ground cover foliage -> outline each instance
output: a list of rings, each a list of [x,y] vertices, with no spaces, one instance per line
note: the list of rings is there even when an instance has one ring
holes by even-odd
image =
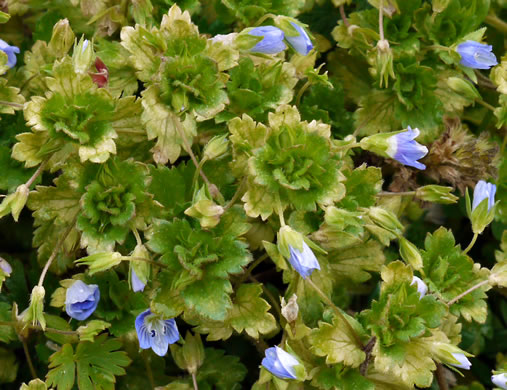
[[[194,389],[438,389],[477,390],[507,387],[507,160],[505,156],[507,116],[506,0],[181,0],[0,0],[0,192],[0,388],[29,390]]]

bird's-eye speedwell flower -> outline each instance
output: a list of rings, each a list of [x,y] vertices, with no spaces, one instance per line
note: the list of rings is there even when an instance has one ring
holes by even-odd
[[[272,26],[263,26],[254,28],[248,32],[249,35],[263,37],[263,39],[257,43],[254,47],[249,50],[254,53],[272,54],[276,54],[286,49],[287,45],[283,42],[284,38],[284,34],[283,31],[276,27]]]
[[[20,54],[20,50],[18,47],[9,45],[8,43],[0,39],[0,50],[5,52],[8,56],[8,60],[6,65],[10,68],[11,68],[15,66],[17,61],[16,54]]]
[[[491,381],[499,388],[507,390],[507,375],[506,373],[502,373],[500,374],[492,375],[491,377]]]
[[[494,205],[495,201],[496,185],[480,180],[476,185],[474,191],[472,207],[472,212],[484,199],[488,198],[488,212]]]
[[[289,245],[290,255],[289,261],[296,271],[305,279],[316,269],[320,270],[320,266],[318,261],[316,257],[313,252],[307,244],[303,240],[302,244],[303,246],[303,250],[302,252],[295,248]]]
[[[466,354],[460,353],[452,353],[453,358],[459,362],[460,363],[449,363],[450,365],[467,370],[469,370],[472,364],[471,363],[465,355]]]
[[[427,147],[418,143],[415,139],[420,133],[419,128],[412,129],[409,125],[406,131],[396,134],[387,139],[388,147],[386,153],[392,158],[405,165],[411,166],[424,171],[426,167],[425,165],[417,161],[425,156],[428,152]]]
[[[87,319],[95,310],[100,299],[100,291],[97,285],[88,285],[80,280],[76,280],[67,290],[65,304],[67,314],[73,318],[81,321]]]
[[[417,284],[416,285],[417,289],[420,295],[420,299],[421,299],[426,295],[428,288],[426,284],[425,284],[423,280],[416,276],[413,276],[412,282],[411,285]]]
[[[312,42],[308,34],[305,29],[298,24],[294,22],[290,22],[293,28],[297,31],[298,35],[292,36],[285,34],[285,38],[288,42],[298,53],[302,55],[306,55],[312,50],[313,46]]]
[[[493,66],[498,64],[497,60],[495,56],[492,52],[492,46],[469,40],[457,46],[457,52],[460,54],[461,58],[460,64],[464,66],[475,69],[489,69]]]
[[[12,268],[10,264],[4,259],[0,257],[0,268],[5,274],[10,275],[12,272]]]
[[[145,283],[142,282],[137,275],[134,269],[132,269],[131,274],[131,280],[132,290],[135,292],[143,291],[145,287]]]
[[[135,323],[136,330],[138,337],[140,348],[145,349],[151,348],[157,355],[162,356],[166,355],[169,344],[172,344],[178,341],[180,337],[176,323],[174,319],[170,319],[164,320],[158,315],[152,313],[150,309],[148,309],[137,316]]]
[[[265,350],[265,357],[262,361],[262,366],[279,378],[284,379],[297,379],[297,376],[295,367],[300,365],[299,361],[292,355],[277,346],[269,348]]]

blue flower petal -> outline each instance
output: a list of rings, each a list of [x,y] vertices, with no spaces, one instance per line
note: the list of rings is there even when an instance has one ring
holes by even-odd
[[[140,280],[135,272],[136,271],[132,268],[131,278],[132,290],[135,292],[143,291],[145,287],[145,283],[144,283]]]
[[[492,46],[469,40],[457,46],[457,51],[461,57],[461,65],[475,69],[489,69],[493,66],[498,64],[496,57],[492,51]]]
[[[313,49],[313,45],[311,40],[304,28],[293,22],[290,22],[293,27],[298,31],[299,35],[295,36],[290,36],[286,35],[285,38],[289,43],[298,53],[302,55],[306,55]]]
[[[20,54],[20,50],[19,48],[15,46],[11,46],[6,42],[0,39],[0,50],[4,51],[7,55],[8,57],[7,66],[10,68],[14,67],[17,61],[16,54]]]
[[[294,357],[277,346],[266,349],[265,353],[266,357],[262,361],[262,366],[264,367],[274,375],[282,379],[297,379],[295,372],[294,367],[300,363]]]
[[[256,27],[247,33],[254,36],[261,36],[264,38],[256,44],[250,51],[254,53],[272,54],[276,54],[286,49],[286,45],[283,41],[284,37],[283,31],[273,26],[264,26],[260,27]]]
[[[165,333],[166,339],[169,344],[172,344],[178,341],[180,337],[176,322],[174,319],[164,320],[165,324]]]
[[[488,198],[488,211],[494,206],[495,200],[496,189],[496,185],[480,180],[476,185],[473,196],[472,211],[485,199]]]
[[[297,248],[293,248],[290,244],[289,246],[290,256],[289,261],[295,270],[305,279],[316,269],[320,270],[320,265],[318,261],[313,252],[303,240],[303,252],[300,252]]]
[[[388,141],[389,147],[386,154],[395,159],[399,162],[405,165],[414,167],[423,170],[427,167],[418,161],[417,160],[421,159],[428,153],[428,149],[414,140],[420,133],[418,128],[413,129],[408,125],[408,130],[404,132],[396,134],[388,138],[387,143]]]
[[[148,309],[137,316],[135,322],[135,326],[140,346],[143,349],[147,349],[151,347],[150,335],[146,326],[144,322],[146,316],[151,315],[151,311],[152,310]]]

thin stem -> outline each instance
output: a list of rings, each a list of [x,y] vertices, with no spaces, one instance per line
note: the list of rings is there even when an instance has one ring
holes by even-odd
[[[491,14],[487,15],[484,21],[487,24],[495,28],[501,32],[505,35],[507,35],[507,23],[502,20],[495,15],[494,14]]]
[[[239,198],[241,195],[244,185],[246,182],[246,178],[245,176],[242,180],[233,196],[226,206],[224,206],[224,212],[231,208]]]
[[[381,42],[383,39],[384,41],[384,36],[383,17],[383,0],[380,0],[379,9],[379,32]]]
[[[395,192],[386,192],[384,191],[379,193],[375,196],[383,197],[398,196],[414,196],[416,193],[416,191]]]
[[[479,234],[475,233],[470,243],[467,247],[463,252],[465,254],[466,254],[471,250],[475,243],[478,237],[478,235]]]
[[[137,245],[141,246],[142,245],[142,241],[137,229],[134,227],[131,228],[133,234],[134,234],[136,241]]]
[[[447,381],[445,377],[445,373],[443,365],[441,363],[437,363],[437,368],[435,374],[439,388],[441,390],[447,390],[449,389]]]
[[[29,189],[30,187],[40,175],[43,171],[49,160],[49,158],[42,162],[38,168],[30,178],[25,184]]]
[[[312,82],[308,81],[300,88],[296,97],[296,106],[298,106],[299,107],[302,96],[306,90],[310,87],[311,83]]]
[[[150,383],[151,389],[154,389],[156,385],[154,379],[153,374],[150,363],[149,358],[146,353],[142,353],[142,357],[144,361],[147,375],[148,379]]]
[[[42,287],[45,277],[50,266],[56,256],[64,243],[65,240],[70,233],[74,227],[77,221],[78,213],[77,213],[55,246],[51,254],[42,271],[38,284],[39,287]]]
[[[284,217],[283,207],[282,207],[279,195],[277,192],[276,199],[276,204],[277,212],[279,216],[280,224],[282,227],[286,225]]]
[[[239,286],[242,283],[247,279],[248,279],[251,274],[256,267],[270,256],[266,253],[264,253],[264,254],[254,261],[245,272],[238,280],[235,284],[235,286]]]
[[[27,328],[35,330],[43,330],[44,332],[55,333],[65,335],[78,335],[78,331],[66,331],[53,328],[50,328],[46,327],[44,331],[41,326],[37,325],[24,324],[24,327]],[[10,326],[14,328],[19,324],[17,322],[9,321],[0,321],[0,326]]]
[[[27,363],[28,363],[29,369],[33,379],[39,378],[38,377],[29,352],[28,347],[24,338],[23,337],[18,335],[18,337],[22,344]]]
[[[347,144],[347,145],[332,147],[333,151],[346,151],[353,148],[359,147],[362,145],[358,142],[353,142],[355,143]]]
[[[202,170],[200,165],[195,156],[191,148],[191,147],[186,138],[180,123],[179,118],[173,118],[173,122],[175,123],[175,127],[177,131],[183,142],[185,150],[188,153],[200,175],[203,180],[207,185],[210,192],[212,196],[215,195],[219,196],[220,198],[224,198],[223,197],[219,190],[215,185],[210,182]]]
[[[447,305],[450,306],[465,296],[477,289],[489,283],[489,278],[478,283],[470,288],[464,292],[460,294],[448,302]]]
[[[341,311],[331,300],[323,291],[308,278],[306,278],[305,281],[314,288],[314,289],[318,294],[324,301],[326,303],[330,306],[337,315],[345,324],[348,330],[354,339],[356,343],[363,351],[365,347],[362,342],[359,336],[349,322],[342,313]]]
[[[340,14],[344,24],[347,28],[347,29],[350,28],[350,24],[347,17],[344,9],[344,5],[341,5],[339,8]]]
[[[475,101],[484,107],[485,107],[491,111],[493,112],[495,111],[495,107],[486,102],[481,99],[476,99]]]
[[[276,18],[276,15],[275,15],[271,13],[268,13],[264,15],[256,22],[255,26],[259,26],[265,21],[270,18]]]
[[[362,363],[359,368],[362,376],[366,376],[368,369],[368,367],[372,358],[372,357],[371,353],[375,345],[377,339],[374,335],[368,342],[364,349],[365,354],[366,352],[366,357],[363,363]]]
[[[194,390],[198,390],[198,386],[196,377],[196,373],[194,371],[192,374],[191,372],[192,379]]]
[[[0,101],[0,105],[11,106],[11,107],[20,108],[18,109],[24,108],[24,105],[22,104],[12,102],[4,101]]]

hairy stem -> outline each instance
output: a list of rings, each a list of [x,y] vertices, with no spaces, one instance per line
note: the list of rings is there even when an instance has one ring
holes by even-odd
[[[38,377],[30,355],[26,341],[23,337],[18,335],[18,337],[22,344],[27,363],[29,367],[29,369],[33,379],[39,378]]]
[[[48,328],[47,326],[44,331],[40,325],[35,325],[25,324],[24,327],[27,328],[35,330],[43,330],[44,332],[48,332],[53,333],[65,335],[76,335],[79,333],[76,331],[66,331],[53,328]],[[10,326],[14,328],[18,325],[18,323],[13,321],[0,321],[0,326]]]
[[[488,15],[487,15],[484,21],[486,23],[500,31],[505,35],[507,35],[507,23],[502,20],[495,15],[494,14],[490,14]]]
[[[167,265],[161,263],[153,260],[139,257],[123,256],[122,256],[121,260],[124,261],[141,261],[146,262],[152,264],[161,268],[168,268]]]
[[[495,107],[493,106],[481,99],[475,99],[475,101],[484,107],[493,112],[495,111]]]
[[[51,254],[42,271],[38,284],[39,287],[42,287],[47,272],[53,261],[56,257],[64,242],[67,237],[76,224],[78,213],[77,213],[55,246]]]
[[[311,83],[312,82],[308,81],[300,88],[296,97],[296,105],[299,107],[302,96],[306,90],[310,87]]]
[[[323,300],[326,303],[332,308],[335,313],[345,324],[348,330],[354,339],[356,343],[361,349],[365,348],[359,336],[355,330],[351,325],[344,315],[343,315],[341,311],[331,300],[323,291],[308,278],[304,280],[314,288],[314,289]]]
[[[136,240],[136,244],[140,246],[141,244],[142,246],[142,241],[138,231],[135,227],[132,227],[132,232],[134,235]]]
[[[194,372],[192,373],[191,373],[193,385],[194,390],[198,390],[198,386],[196,377],[196,373]]]
[[[344,24],[347,28],[347,29],[351,26],[349,22],[344,9],[344,5],[341,5],[339,8],[340,14]]]
[[[40,175],[43,171],[49,160],[49,158],[45,160],[44,160],[37,169],[27,182],[25,184],[29,189],[30,187]]]
[[[435,374],[439,388],[441,390],[447,390],[449,389],[447,381],[445,377],[445,373],[443,365],[441,363],[437,363],[437,368]]]
[[[465,296],[477,289],[489,283],[489,278],[478,283],[470,288],[464,292],[460,294],[448,302],[447,305],[450,306]]]
[[[244,186],[246,182],[246,177],[244,177],[237,188],[237,189],[230,201],[228,202],[226,206],[224,206],[224,212],[231,208],[240,197]]]
[[[463,252],[463,254],[466,254],[471,250],[475,243],[478,237],[478,235],[479,234],[475,233],[470,243],[467,247]]]
[[[0,105],[10,106],[13,107],[18,108],[22,108],[25,106],[22,104],[12,102],[4,101],[0,101]]]
[[[416,194],[416,191],[395,192],[387,192],[383,191],[379,193],[375,196],[383,197],[396,196],[412,196]]]
[[[383,17],[383,0],[380,0],[379,9],[379,32],[381,42],[383,39],[384,41],[384,36]]]
[[[372,358],[371,352],[372,352],[374,345],[375,347],[376,340],[377,340],[375,336],[373,336],[368,342],[364,348],[364,352],[366,353],[366,357],[364,362],[360,365],[359,369],[362,376],[366,376],[368,369],[368,367]]]

